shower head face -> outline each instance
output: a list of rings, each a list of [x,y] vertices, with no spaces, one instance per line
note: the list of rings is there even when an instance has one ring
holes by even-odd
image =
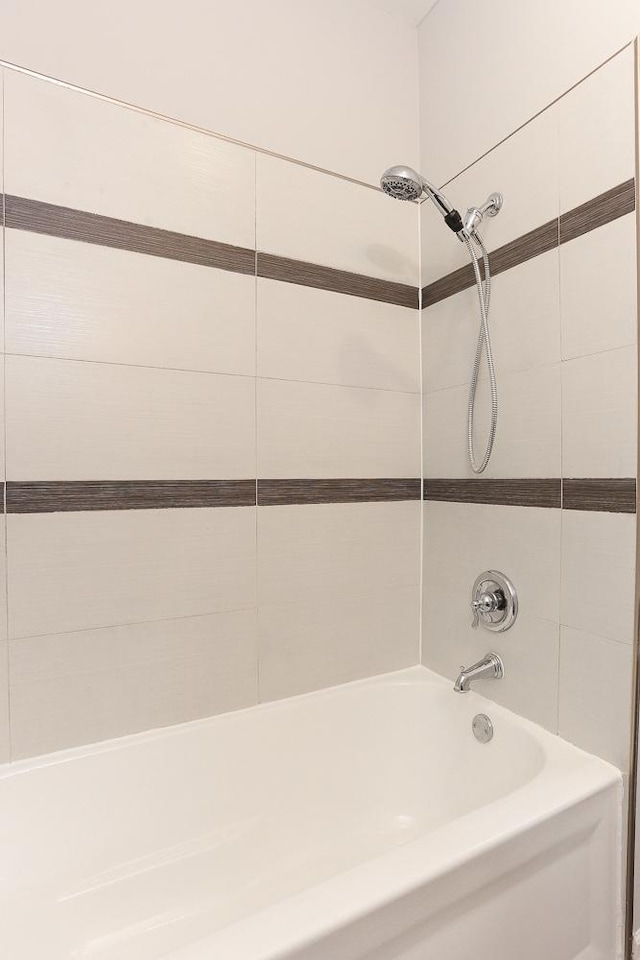
[[[380,184],[383,191],[392,198],[404,201],[413,201],[419,199],[423,192],[422,179],[418,173],[411,168],[403,166],[393,166],[385,171],[381,177]]]

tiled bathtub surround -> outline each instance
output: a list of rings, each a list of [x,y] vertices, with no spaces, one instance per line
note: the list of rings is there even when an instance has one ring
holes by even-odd
[[[497,189],[506,194],[500,217],[482,224],[494,268],[492,331],[499,386],[500,414],[494,458],[482,478],[473,477],[465,460],[466,402],[478,328],[478,311],[462,249],[440,238],[441,225],[424,209],[422,223],[424,303],[423,317],[425,526],[424,534],[423,661],[453,678],[461,665],[482,656],[492,647],[505,658],[506,679],[482,691],[623,768],[627,766],[634,629],[637,421],[637,351],[634,74],[633,51],[629,48],[449,184],[450,198],[463,207]],[[468,607],[473,580],[483,569],[500,569],[513,579],[522,603],[514,629],[497,637],[470,628]],[[447,572],[448,603],[431,588],[438,568]],[[486,437],[486,417],[479,413],[477,427],[478,444]],[[480,411],[488,395],[485,371],[478,395]]]
[[[0,610],[0,758],[14,758],[212,713],[413,663],[418,657],[420,483],[417,206],[391,205],[380,192],[309,170],[5,69],[4,185],[5,207],[4,339],[7,547],[1,558],[9,611]]]
[[[635,489],[636,314],[633,167],[625,134],[615,137],[616,159],[594,153],[575,184],[565,171],[584,147],[570,104],[588,89],[579,88],[448,186],[459,206],[502,188],[508,200],[500,217],[484,225],[496,276],[492,321],[502,403],[497,451],[485,478],[472,478],[465,464],[465,403],[477,329],[475,296],[462,255],[430,208],[390,202],[378,192],[216,140],[32,78],[5,71],[5,414],[8,611],[0,610],[0,757],[18,757],[233,708],[411,664],[419,657],[420,383],[416,217],[422,217],[425,528],[424,661],[452,677],[461,661],[483,655],[488,637],[468,632],[468,590],[479,570],[497,566],[512,576],[522,596],[519,624],[500,641],[509,676],[493,691],[505,704],[624,766],[631,642]],[[614,627],[599,622],[593,585],[600,563],[622,584]],[[626,96],[631,64],[622,58],[588,96],[605,110],[612,83]],[[614,696],[618,707],[596,731],[589,704],[604,709]],[[429,589],[446,568],[445,593]]]

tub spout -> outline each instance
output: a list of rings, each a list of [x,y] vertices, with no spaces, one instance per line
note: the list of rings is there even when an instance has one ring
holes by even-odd
[[[455,682],[454,687],[455,692],[463,693],[469,691],[471,687],[471,683],[481,679],[501,679],[504,675],[504,667],[501,659],[496,653],[489,653],[482,659],[468,668],[462,667],[459,675]]]

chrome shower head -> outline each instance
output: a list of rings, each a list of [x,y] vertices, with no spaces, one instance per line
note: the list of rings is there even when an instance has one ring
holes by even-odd
[[[402,165],[398,165],[389,168],[384,172],[380,180],[381,189],[388,195],[396,199],[407,201],[417,200],[425,193],[443,216],[450,229],[462,238],[464,234],[464,226],[460,215],[441,192],[412,168]]]
[[[422,178],[416,171],[409,167],[398,165],[386,170],[379,181],[383,191],[389,196],[402,201],[411,201],[419,199],[423,192]]]

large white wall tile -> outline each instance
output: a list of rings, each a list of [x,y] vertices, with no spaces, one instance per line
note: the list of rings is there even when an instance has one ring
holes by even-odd
[[[254,182],[255,156],[252,151],[69,89],[13,71],[5,71],[5,189],[8,193],[247,247],[254,247],[255,225]]]
[[[561,455],[561,366],[556,364],[510,374],[498,374],[499,413],[495,446],[489,466],[483,477],[560,477]],[[465,385],[424,394],[423,401],[424,471],[426,477],[473,477],[467,454],[467,410],[469,387]],[[477,460],[483,455],[487,442],[491,406],[488,380],[484,378],[478,384],[475,405],[475,449]]]
[[[558,115],[560,171],[560,198],[562,213],[574,207],[634,176],[635,158],[634,54],[631,45],[571,90],[553,108]]]
[[[563,514],[562,534],[561,621],[565,625],[631,644],[633,639],[634,621],[636,521],[633,515],[565,510]]]
[[[14,759],[151,728],[185,721],[249,705],[257,701],[256,611],[249,609],[204,616],[135,624],[16,640],[11,643],[12,752]]]
[[[258,592],[260,605],[308,601],[325,603],[330,599],[370,599],[384,589],[417,585],[419,581],[420,504],[416,502],[325,504],[297,506],[270,506],[258,508]]]
[[[345,599],[267,605],[259,607],[260,700],[266,700],[288,696],[417,664],[419,657],[419,587],[415,586],[372,590],[370,596]]]
[[[562,325],[562,350],[564,359],[568,359],[634,344],[637,338],[636,288],[637,284],[636,223],[634,214],[628,214],[562,245],[559,249],[561,278]]]
[[[423,663],[454,681],[462,664],[468,666],[492,650],[503,658],[505,673],[503,680],[479,685],[479,692],[555,732],[557,728],[559,574],[560,562],[560,511],[550,509],[426,502],[424,516],[423,625]],[[488,569],[499,569],[513,581],[519,600],[518,620],[509,631],[499,635],[472,628],[470,606],[473,583],[479,574]]]
[[[624,770],[628,768],[631,721],[631,696],[633,652],[630,645],[564,626],[561,629],[560,656],[559,712],[559,734],[588,751],[604,758]]]
[[[420,397],[415,394],[310,383],[262,379],[258,381],[258,475],[265,478],[398,477],[416,477],[420,475]]]
[[[558,265],[558,254],[555,250],[534,258],[493,278],[491,287],[490,326],[492,346],[497,370],[501,375],[560,362],[560,311]],[[474,286],[434,304],[422,312],[422,341],[424,389],[428,392],[468,383],[471,376],[480,326],[480,314],[477,290]],[[483,357],[480,375],[487,377],[486,363]]]
[[[0,642],[8,637],[7,610],[7,564],[6,533],[6,515],[0,512]],[[0,696],[0,715],[1,711],[1,694]]]
[[[255,373],[255,277],[17,230],[7,230],[6,235],[6,352],[25,354],[251,375]]]
[[[190,509],[14,515],[8,518],[9,594],[10,598],[9,633],[12,638],[85,629],[101,626],[203,614],[253,606],[255,602],[255,507]]]
[[[13,480],[198,479],[254,478],[255,474],[254,380],[250,378],[51,359],[11,356],[7,358],[7,426],[8,476]]]
[[[10,726],[9,703],[9,680],[8,643],[4,640],[0,642],[0,763],[7,762],[10,758],[11,753],[10,748]]]
[[[504,198],[503,208],[495,218],[485,218],[480,231],[490,251],[557,217],[559,209],[557,137],[557,120],[552,111],[540,116],[505,140],[445,186],[444,193],[463,216],[466,208],[484,203],[491,192],[501,192]],[[427,202],[422,205],[421,225],[422,271],[422,285],[427,284],[467,263],[469,259],[465,246],[457,240],[444,224],[431,203]],[[426,168],[422,173],[429,178],[429,172]]]
[[[562,472],[565,477],[632,477],[636,475],[637,385],[637,359],[635,345],[566,361],[562,366]]]
[[[381,192],[273,157],[257,155],[257,248],[262,251],[416,286],[418,280],[417,253],[418,206],[395,201]]]
[[[272,280],[258,279],[257,299],[258,374],[263,377],[317,382],[415,392],[420,390],[419,329],[418,312],[394,305]]]
[[[425,550],[423,579],[427,589],[437,595],[439,584],[461,596],[470,622],[470,605],[473,583],[479,574],[488,569],[499,569],[513,581],[519,597],[521,613],[557,622],[559,618],[560,586],[560,545],[561,523],[560,511],[554,509],[425,501],[424,505],[425,531],[424,538]]]

